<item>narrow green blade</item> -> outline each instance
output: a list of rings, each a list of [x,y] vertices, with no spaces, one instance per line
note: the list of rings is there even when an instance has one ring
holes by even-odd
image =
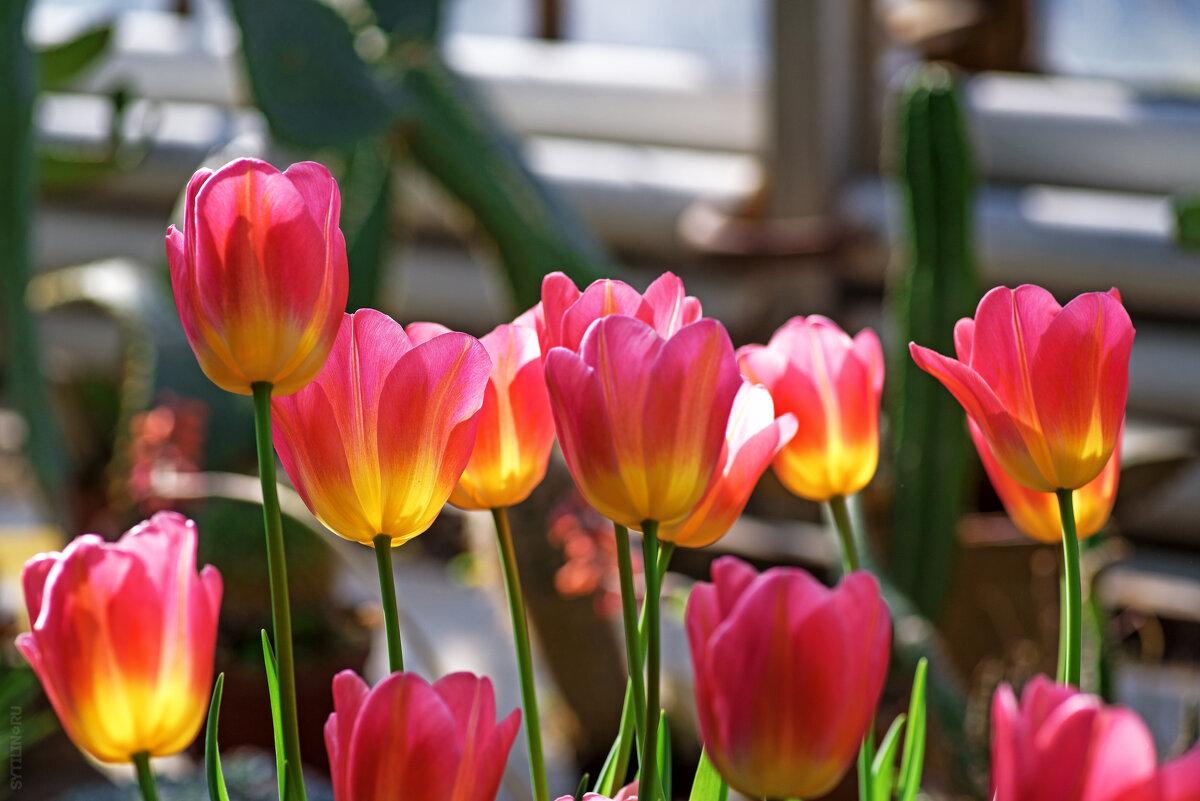
[[[929,662],[923,657],[918,663],[914,677],[908,716],[909,722],[902,755],[898,789],[901,801],[913,801],[918,793],[922,774],[926,740],[926,707],[925,702],[927,667]]]
[[[727,801],[729,788],[708,758],[706,752],[702,751],[700,760],[690,794],[689,801]]]
[[[670,732],[666,714],[663,711],[660,715],[656,752],[656,756],[662,792],[662,798],[668,801],[672,800],[672,761]]]
[[[213,691],[206,726],[205,751],[205,770],[210,801],[229,801],[220,761],[218,742],[219,710],[222,696],[224,674],[220,673],[217,677]]]
[[[893,722],[886,733],[871,765],[871,801],[887,801],[891,798],[895,776],[895,760],[900,741],[900,735],[904,727],[906,716],[902,713]]]
[[[261,633],[267,676],[276,754],[279,795],[281,801],[287,801],[287,792],[285,752],[283,737],[282,718],[280,704],[280,691],[278,681],[277,664],[268,637],[267,631],[263,629]]]

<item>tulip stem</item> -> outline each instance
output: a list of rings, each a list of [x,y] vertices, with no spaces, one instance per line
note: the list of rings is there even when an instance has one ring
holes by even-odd
[[[859,569],[861,565],[846,497],[842,495],[834,495],[827,502],[841,545],[843,573],[847,574]],[[868,727],[863,739],[857,763],[857,772],[860,800],[865,801],[873,797],[870,768],[874,753],[874,726],[872,722]]]
[[[257,452],[262,489],[274,636],[274,649],[277,662],[284,753],[290,778],[288,783],[300,800],[305,798],[299,737],[293,649],[285,551],[276,478],[275,455],[272,440],[271,411],[271,382],[257,382],[252,385],[254,404]]]
[[[660,578],[657,567],[658,556],[657,521],[648,520],[643,522],[643,556],[645,580],[644,607],[646,611],[645,655],[646,663],[646,714],[640,766],[639,797],[645,801],[657,801],[660,795],[657,772],[657,732],[660,715],[660,695],[659,690],[660,656],[659,604]]]
[[[1061,638],[1058,668],[1058,681],[1079,688],[1081,665],[1082,602],[1079,550],[1073,504],[1073,489],[1060,489],[1056,492],[1062,523],[1062,534],[1064,554],[1064,590],[1062,602],[1065,610],[1064,620],[1066,629],[1066,636]]]
[[[848,573],[859,569],[861,565],[850,518],[847,501],[845,495],[834,495],[827,502],[841,545],[843,572]]]
[[[377,562],[389,660],[389,671],[393,673],[404,670],[402,646],[399,624],[399,619],[391,552],[392,548],[390,536],[382,533],[374,536],[373,543]]]
[[[601,795],[612,796],[616,794],[617,788],[623,785],[634,740],[635,720],[633,681],[631,677],[627,682],[617,742],[617,751],[616,764],[613,773],[615,785],[597,790]],[[657,564],[658,576],[663,576],[666,572],[675,549],[675,544],[670,542],[660,543],[659,556]],[[638,623],[638,633],[639,643],[644,642],[646,621],[646,607],[644,603]],[[659,585],[661,590],[661,579]]]
[[[643,724],[646,718],[646,698],[642,667],[644,652],[642,648],[638,630],[636,602],[628,528],[619,524],[614,525],[622,604],[622,611],[626,642],[627,664],[633,695],[634,723],[639,742],[644,742],[644,731]]]
[[[512,619],[514,639],[519,670],[527,740],[529,751],[530,769],[535,801],[549,801],[537,697],[534,680],[529,631],[520,579],[508,515],[506,507],[492,508],[498,538],[505,584]]]
[[[159,801],[159,796],[153,772],[150,766],[150,756],[148,751],[142,751],[132,755],[132,760],[136,768],[138,782],[144,801]]]

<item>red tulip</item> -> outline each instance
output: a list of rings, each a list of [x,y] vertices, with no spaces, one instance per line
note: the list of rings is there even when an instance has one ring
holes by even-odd
[[[547,354],[552,347],[564,347],[577,352],[591,322],[604,316],[619,314],[635,317],[650,325],[664,338],[669,337],[684,326],[701,319],[701,307],[697,298],[686,296],[681,279],[668,271],[651,283],[644,295],[623,282],[609,279],[594,281],[582,294],[569,277],[559,271],[548,275],[543,280],[542,301],[533,311],[542,352]]]
[[[430,685],[415,673],[393,673],[372,689],[351,670],[340,672],[333,680],[334,711],[324,726],[335,801],[494,801],[520,721],[519,709],[497,724],[494,694],[490,680],[467,673],[454,673]]]
[[[1145,724],[1132,710],[1119,706],[1108,706],[1099,698],[1037,676],[1024,688],[1019,706],[1011,688],[1004,684],[997,690],[992,703],[992,788],[994,801],[1200,801],[1200,747],[1158,768],[1153,739]]]
[[[528,313],[513,323],[499,326],[480,340],[491,358],[492,370],[484,395],[477,436],[468,464],[448,502],[463,509],[482,510],[512,506],[525,500],[544,477],[555,437],[555,428],[544,378],[541,354],[536,333]],[[450,330],[436,323],[412,323],[407,330],[415,344]]]
[[[575,482],[590,505],[614,522],[639,529],[647,519],[670,525],[688,515],[700,500],[712,476],[725,443],[726,422],[741,381],[727,333],[716,320],[706,319],[685,326],[666,340],[644,321],[622,315],[610,315],[592,323],[577,353],[556,347],[545,356],[546,379],[562,451]]]
[[[1128,388],[1128,360],[1135,331],[1115,289],[1107,293],[1085,293],[1061,308],[1047,290],[1026,284],[1013,290],[1001,286],[988,292],[980,302],[974,319],[964,318],[954,328],[957,361],[910,342],[910,351],[917,364],[944,384],[979,427],[999,465],[1022,486],[1042,492],[1080,488],[1097,477],[1111,458],[1124,417]]]
[[[77,746],[103,762],[130,762],[137,753],[162,756],[178,753],[191,743],[206,718],[223,581],[215,568],[207,565],[197,576],[195,561],[197,538],[194,524],[175,512],[160,512],[127,532],[116,544],[91,534],[78,537],[62,552],[42,554],[27,562],[20,576],[33,631],[18,636],[15,643],[35,671],[66,733]]]
[[[187,187],[183,233],[172,226],[167,231],[166,245],[176,306],[187,337],[204,373],[223,390],[251,395],[253,383],[271,382],[273,395],[289,395],[309,383],[320,371],[336,336],[347,299],[349,278],[344,237],[339,229],[340,197],[337,184],[324,166],[310,162],[296,163],[281,174],[270,165],[255,159],[237,159],[214,172],[205,168],[195,173]]]
[[[792,412],[800,422],[798,433],[775,458],[773,466],[778,477],[791,492],[814,501],[826,501],[836,495],[850,496],[865,487],[876,471],[879,449],[879,412],[884,370],[881,346],[874,332],[866,328],[852,339],[834,323],[823,316],[794,317],[775,332],[767,346],[747,345],[737,351],[742,374],[769,389],[779,413]]]
[[[716,541],[728,531],[743,511],[759,478],[770,462],[794,435],[797,429],[796,417],[789,413],[776,418],[770,393],[763,387],[744,382],[735,397],[727,425],[726,442],[704,495],[688,516],[679,522],[659,529],[658,538],[688,547],[703,547]]]
[[[1008,514],[1016,526],[1029,537],[1044,543],[1059,543],[1062,539],[1061,516],[1056,494],[1027,489],[1012,479],[997,462],[977,424],[968,418],[968,426],[986,472]],[[1073,491],[1073,505],[1078,539],[1084,539],[1100,531],[1108,521],[1114,504],[1120,475],[1120,432],[1117,443],[1107,465],[1095,479]]]
[[[345,317],[324,370],[309,386],[289,397],[272,399],[274,443],[286,472],[311,512],[337,535],[370,545],[377,534],[389,535],[396,546],[429,528],[457,483],[470,457],[491,364],[484,346],[466,334],[446,333],[415,345],[399,324],[380,312],[367,309]]]
[[[702,740],[709,758],[730,786],[753,798],[818,798],[838,784],[856,757],[865,732],[873,720],[887,670],[890,646],[890,618],[874,578],[866,572],[850,573],[831,591],[805,572],[794,568],[773,568],[761,574],[734,557],[723,557],[712,564],[713,584],[698,584],[693,590],[685,613],[695,678],[695,693]]]

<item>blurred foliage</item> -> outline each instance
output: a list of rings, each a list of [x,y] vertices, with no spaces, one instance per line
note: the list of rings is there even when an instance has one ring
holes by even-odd
[[[317,0],[231,0],[235,17],[242,31],[243,51],[255,95],[277,138],[304,148],[337,148],[352,169],[371,154],[362,150],[364,143],[383,156],[381,167],[388,173],[409,156],[467,208],[495,245],[516,305],[523,309],[538,302],[542,275],[561,269],[582,285],[615,271],[600,247],[558,199],[531,173],[518,147],[442,60],[434,45],[440,16],[437,0],[370,0],[369,7],[350,7],[346,16]],[[367,195],[378,199],[357,229],[349,225],[351,284],[360,282],[375,288],[386,249],[386,197]],[[364,305],[364,295],[356,292],[352,305]]]
[[[899,106],[899,186],[903,204],[907,252],[902,254],[903,268],[894,278],[888,303],[896,331],[889,373],[891,380],[890,411],[896,484],[890,566],[895,582],[925,617],[936,618],[948,586],[956,543],[955,530],[967,484],[970,451],[963,411],[953,396],[909,358],[908,343],[913,341],[944,354],[954,354],[953,329],[958,319],[973,314],[978,282],[975,264],[972,221],[974,184],[971,155],[957,91],[951,74],[940,64],[918,66],[906,83]]]
[[[63,445],[49,406],[33,319],[24,298],[32,267],[31,239],[34,202],[33,107],[35,92],[34,60],[24,37],[28,0],[14,0],[0,4],[0,96],[6,100],[0,122],[0,186],[0,291],[7,399],[30,423],[26,448],[36,476],[56,514],[66,516],[65,487],[67,476]]]
[[[1178,194],[1172,197],[1172,207],[1175,224],[1174,234],[1176,243],[1183,249],[1191,251],[1200,251],[1200,193],[1194,191]]]
[[[86,72],[108,48],[112,37],[112,26],[106,24],[87,30],[68,41],[43,49],[36,54],[37,86],[38,91],[52,91],[64,89],[71,82]]]

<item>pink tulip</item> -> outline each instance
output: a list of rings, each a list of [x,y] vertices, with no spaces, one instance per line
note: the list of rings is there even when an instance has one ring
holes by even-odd
[[[430,685],[415,673],[393,673],[372,689],[351,670],[340,672],[333,680],[334,711],[324,726],[335,801],[494,801],[512,745],[520,725],[519,709],[497,724],[494,694],[490,680],[467,673],[454,673]]]
[[[798,425],[795,415],[788,413],[776,418],[770,393],[762,387],[744,381],[735,398],[726,428],[726,442],[704,495],[689,515],[678,523],[660,527],[658,538],[682,546],[700,548],[715,542],[727,532],[742,513],[762,473],[773,459],[795,434]]]
[[[1022,486],[1007,474],[994,457],[978,425],[968,418],[968,427],[986,472],[1013,523],[1028,536],[1043,543],[1059,543],[1062,539],[1061,516],[1057,498],[1054,493],[1038,492]],[[1107,465],[1097,477],[1072,493],[1077,535],[1078,539],[1084,539],[1098,533],[1108,521],[1115,501],[1120,476],[1120,448],[1121,434],[1118,432],[1117,443]]]
[[[544,477],[555,438],[555,429],[545,382],[541,354],[531,314],[527,312],[513,323],[499,326],[480,340],[491,358],[492,370],[483,398],[478,432],[469,462],[449,499],[450,503],[463,509],[483,510],[513,506],[525,500]],[[450,330],[436,323],[412,323],[406,331],[416,344]]]
[[[1038,675],[1024,688],[1019,705],[1010,686],[1004,685],[997,690],[992,703],[992,788],[994,801],[1200,801],[1200,747],[1158,768],[1152,736],[1142,720],[1126,707],[1105,705],[1101,699]]]
[[[882,349],[874,332],[866,328],[852,339],[833,322],[819,315],[792,318],[774,333],[768,345],[747,345],[737,352],[741,372],[750,380],[765,386],[771,393],[777,411],[794,413],[799,422],[798,432],[774,460],[774,469],[783,484],[794,494],[819,502],[859,492],[872,478],[876,469],[879,451],[879,412],[884,372]]]
[[[685,326],[666,340],[644,321],[623,315],[610,315],[591,323],[577,353],[558,346],[545,356],[546,379],[562,451],[574,480],[588,503],[615,523],[640,529],[647,519],[670,525],[688,515],[700,500],[712,476],[725,443],[726,423],[741,381],[727,333],[719,323],[708,318]]]
[[[577,352],[590,324],[601,317],[616,314],[636,317],[649,325],[666,339],[683,327],[701,318],[701,307],[697,298],[686,296],[681,279],[669,272],[664,273],[641,294],[624,282],[608,279],[595,281],[582,293],[564,273],[554,272],[543,278],[542,301],[533,311],[542,352],[547,354],[552,347],[564,347]]]
[[[325,368],[312,383],[294,395],[272,400],[274,443],[286,472],[311,512],[338,536],[371,545],[378,534],[388,535],[396,546],[428,529],[453,490],[470,458],[491,362],[482,344],[464,333],[445,333],[415,345],[399,324],[380,312],[367,309],[345,317]]]
[[[207,714],[222,584],[220,573],[208,565],[197,576],[195,561],[197,538],[194,524],[175,512],[159,512],[110,544],[92,533],[78,537],[62,552],[42,554],[27,562],[20,576],[33,631],[17,636],[16,645],[35,671],[66,733],[77,746],[103,762],[131,762],[135,755],[165,756],[181,752],[195,737]]]
[[[254,383],[271,383],[274,396],[292,394],[318,375],[336,336],[346,302],[349,278],[344,237],[339,229],[340,197],[337,184],[324,166],[310,162],[296,163],[283,173],[257,159],[236,159],[215,172],[205,169],[196,172],[187,187],[183,232],[172,226],[167,231],[166,246],[177,309],[186,335],[204,373],[223,390],[250,395]]]
[[[611,799],[600,794],[591,792],[585,793],[582,797],[582,801],[637,801],[637,783],[636,781],[624,787]],[[558,798],[556,801],[574,801],[574,795],[566,795]]]
[[[1047,290],[1025,284],[1013,290],[1000,286],[988,292],[979,303],[975,318],[960,319],[954,330],[957,361],[910,342],[910,353],[919,366],[942,382],[977,424],[997,461],[1014,480],[1032,490],[1043,492],[1080,488],[1100,474],[1112,455],[1124,417],[1128,388],[1128,362],[1135,331],[1115,289],[1107,293],[1085,293],[1061,308]]]
[[[695,696],[703,744],[715,767],[732,787],[753,798],[817,798],[832,790],[852,764],[878,704],[887,670],[890,647],[890,618],[874,578],[866,572],[851,572],[831,591],[806,572],[792,568],[772,568],[761,574],[734,557],[723,557],[712,564],[713,584],[699,584],[693,589],[685,615],[695,677]]]

